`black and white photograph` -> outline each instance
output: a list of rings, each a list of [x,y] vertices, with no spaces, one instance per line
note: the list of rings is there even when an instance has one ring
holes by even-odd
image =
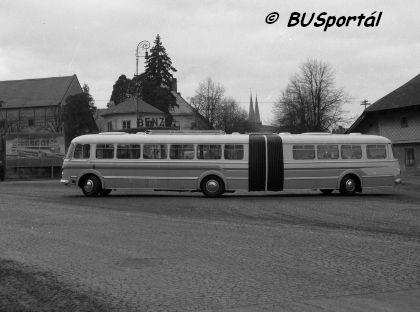
[[[300,0],[292,1],[270,0],[105,0],[0,0],[0,312],[105,312],[109,311],[168,312],[419,312],[420,306],[420,2],[383,0]]]

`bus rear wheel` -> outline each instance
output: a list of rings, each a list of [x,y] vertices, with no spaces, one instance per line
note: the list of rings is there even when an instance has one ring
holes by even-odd
[[[83,192],[85,196],[89,197],[98,196],[99,194],[102,190],[101,183],[99,179],[99,178],[94,175],[89,175],[84,179],[81,187]]]
[[[355,194],[357,189],[358,189],[358,180],[352,175],[348,175],[342,178],[340,185],[340,193],[343,195],[353,195]]]
[[[211,176],[204,178],[202,182],[201,183],[201,189],[204,194],[208,197],[217,197],[223,194],[224,192],[224,184],[222,180],[218,177],[214,176]]]

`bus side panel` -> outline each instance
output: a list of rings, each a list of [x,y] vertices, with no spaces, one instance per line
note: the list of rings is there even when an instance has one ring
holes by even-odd
[[[361,170],[362,187],[389,187],[394,186],[394,182],[395,178],[399,173],[398,161],[391,160],[393,161],[386,160],[388,161],[376,161],[375,166],[365,167]]]
[[[154,162],[150,161],[139,161],[137,162],[118,162],[118,164],[104,164],[101,169],[104,173],[104,177],[106,188],[135,188],[158,189],[189,190],[197,189],[197,179],[204,171],[211,170],[215,170],[220,171],[220,165],[216,163],[212,164],[207,163],[195,162],[158,161]]]
[[[301,163],[291,163],[285,163],[285,189],[319,189],[323,188],[328,189],[336,189],[338,180],[341,174],[348,169],[340,163]]]
[[[248,176],[249,174],[248,181],[249,182],[248,189],[250,191],[265,191],[266,175],[266,151],[265,136],[261,135],[249,135],[249,160],[248,164],[249,168]]]

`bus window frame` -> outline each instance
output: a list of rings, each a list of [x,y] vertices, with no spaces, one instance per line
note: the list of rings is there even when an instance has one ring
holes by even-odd
[[[116,145],[119,143],[96,143],[95,146],[95,151],[94,155],[95,160],[103,161],[116,159]],[[113,145],[113,157],[111,158],[98,158],[97,155],[97,146],[100,145]]]

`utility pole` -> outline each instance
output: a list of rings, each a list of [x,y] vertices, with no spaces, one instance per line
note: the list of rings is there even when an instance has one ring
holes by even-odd
[[[136,73],[135,75],[138,79],[138,68],[139,58],[143,56],[146,60],[148,56],[148,50],[150,47],[150,42],[146,40],[142,40],[144,41],[139,42],[137,46],[135,56],[136,54]],[[136,78],[136,127],[139,128],[140,124],[139,107],[140,94],[142,91],[142,87],[138,85],[137,84],[138,82]],[[138,50],[143,50],[143,54],[140,53],[142,52]]]
[[[361,106],[364,106],[364,110],[366,110],[366,107],[370,105],[370,104],[366,99],[361,102]]]

